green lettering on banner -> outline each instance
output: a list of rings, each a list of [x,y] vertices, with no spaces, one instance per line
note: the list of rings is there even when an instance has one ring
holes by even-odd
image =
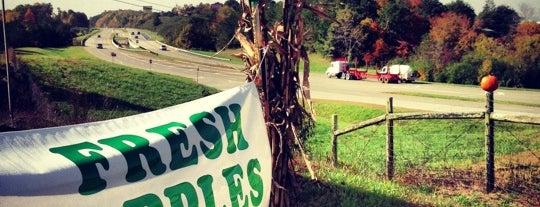
[[[145,195],[129,200],[124,202],[123,207],[163,207],[163,204],[162,204],[160,199],[157,195],[153,194],[145,194]]]
[[[166,166],[161,160],[159,152],[154,148],[149,146],[149,141],[142,137],[134,135],[121,135],[115,137],[99,140],[98,143],[104,144],[114,148],[121,152],[127,162],[128,166],[128,171],[126,175],[126,181],[131,182],[135,182],[144,179],[146,176],[146,171],[143,169],[141,160],[140,155],[144,155],[147,161],[151,171],[155,175],[160,175],[166,171]]]
[[[210,159],[214,159],[218,158],[221,154],[223,145],[222,147],[221,133],[214,125],[205,123],[205,119],[211,121],[209,122],[215,123],[216,119],[211,113],[205,112],[201,112],[190,116],[190,120],[193,124],[202,138],[206,141],[210,142],[214,146],[210,149],[205,142],[201,141],[200,143],[200,147],[204,154],[206,158]]]
[[[101,164],[104,169],[107,170],[109,169],[109,164],[106,158],[102,155],[96,152],[92,151],[88,151],[88,156],[81,153],[81,150],[102,150],[102,148],[96,145],[89,142],[83,142],[77,144],[53,148],[48,149],[50,152],[59,154],[65,157],[74,163],[78,167],[80,172],[82,176],[82,183],[79,187],[79,193],[82,195],[90,195],[98,192],[106,188],[107,184],[105,180],[101,178],[98,170],[96,164]]]
[[[247,173],[249,182],[251,187],[255,192],[256,193],[255,195],[253,191],[249,194],[251,194],[251,201],[253,206],[258,206],[260,205],[262,201],[264,188],[263,183],[263,181],[259,173],[261,172],[261,166],[258,160],[259,159],[252,159],[248,162],[247,169]],[[259,172],[255,172],[255,168],[257,171]]]
[[[185,206],[198,206],[198,198],[195,189],[191,183],[187,182],[183,182],[174,186],[169,187],[164,190],[164,192],[165,196],[169,198],[171,206],[178,207],[184,207],[182,199],[182,195],[186,196],[187,201],[187,205]]]
[[[213,180],[212,176],[208,175],[204,175],[197,180],[197,184],[202,191],[203,191],[203,195],[205,200],[205,206],[208,207],[215,207],[215,202],[213,190],[212,186]]]
[[[232,104],[228,107],[222,106],[215,108],[216,113],[218,113],[222,118],[225,130],[226,130],[226,135],[228,143],[227,148],[227,152],[230,154],[236,152],[237,148],[233,134],[233,132],[236,132],[238,150],[246,150],[249,146],[248,142],[244,138],[241,126],[241,106],[238,104]],[[231,122],[231,117],[229,117],[229,108],[233,113],[235,122]]]
[[[147,132],[160,134],[166,138],[170,146],[171,154],[172,159],[169,166],[171,170],[174,170],[193,165],[196,165],[198,162],[198,152],[196,147],[191,146],[188,138],[186,134],[182,129],[186,128],[185,124],[175,122],[171,122],[171,123],[146,130]],[[191,155],[185,157],[181,154],[183,150],[187,150],[191,147]],[[178,133],[175,133],[171,130],[174,130]]]
[[[243,178],[243,173],[242,169],[239,164],[238,164],[231,167],[224,169],[222,172],[223,177],[226,179],[228,185],[230,198],[232,206],[233,207],[239,207],[240,203],[239,199],[243,200],[244,207],[248,206],[249,202],[248,194],[244,196],[244,195],[242,191],[241,179]],[[238,178],[234,178],[238,176],[240,177]]]

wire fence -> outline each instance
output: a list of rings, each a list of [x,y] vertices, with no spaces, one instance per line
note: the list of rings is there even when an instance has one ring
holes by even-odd
[[[435,188],[445,187],[455,189],[469,189],[482,190],[484,187],[485,173],[485,163],[484,165],[485,154],[483,126],[483,122],[478,120],[416,120],[412,121],[398,121],[394,122],[394,128],[395,174],[395,179],[403,183],[420,186],[429,186]],[[425,126],[420,129],[413,128],[413,126]],[[452,133],[442,133],[442,131],[449,131]]]
[[[466,192],[495,192],[512,195],[514,201],[523,206],[540,206],[540,129],[538,120],[519,122],[510,119],[497,117],[491,120],[488,113],[481,114],[465,113],[459,115],[453,114],[447,119],[439,114],[410,114],[390,116],[384,115],[341,130],[334,128],[332,137],[335,141],[334,162],[338,162],[337,157],[341,157],[345,160],[357,160],[349,163],[339,162],[341,167],[353,168],[358,172],[383,178],[393,179],[397,182],[418,187],[427,191],[444,191],[455,194]],[[337,136],[340,136],[339,150],[337,150]],[[489,150],[489,145],[494,146],[493,151]],[[488,137],[488,126],[492,131]],[[337,126],[337,116],[334,123]],[[456,117],[466,117],[460,120]],[[380,124],[386,121],[387,125]],[[389,133],[392,137],[389,142]],[[494,161],[493,165],[487,164]],[[493,172],[489,174],[490,168]]]

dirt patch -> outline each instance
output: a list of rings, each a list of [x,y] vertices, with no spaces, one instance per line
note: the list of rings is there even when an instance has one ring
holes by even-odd
[[[485,163],[478,163],[470,166],[466,169],[453,168],[433,170],[429,169],[412,168],[403,173],[396,174],[396,182],[422,189],[429,189],[435,191],[439,194],[452,196],[457,195],[469,195],[474,193],[479,196],[485,202],[494,205],[500,205],[504,202],[517,206],[540,206],[540,158],[536,155],[540,155],[540,151],[529,151],[516,154],[500,156],[496,157],[495,182],[495,191],[489,194],[485,193]]]

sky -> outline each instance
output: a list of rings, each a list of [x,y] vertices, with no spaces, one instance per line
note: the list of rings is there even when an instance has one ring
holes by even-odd
[[[84,12],[89,17],[96,16],[104,11],[111,10],[125,9],[138,10],[142,10],[141,6],[151,5],[155,9],[166,11],[170,11],[175,5],[193,4],[196,5],[200,3],[206,3],[225,2],[225,0],[4,0],[6,9],[12,9],[21,4],[33,4],[37,2],[44,3],[51,3],[54,9],[60,8],[62,10],[68,10],[70,9],[77,12]],[[495,5],[507,5],[513,8],[519,15],[519,4],[523,2],[536,7],[538,11],[540,7],[540,0],[494,0]],[[469,3],[478,14],[482,9],[483,5],[485,4],[485,0],[464,0],[464,2]],[[439,0],[444,5],[456,0]]]

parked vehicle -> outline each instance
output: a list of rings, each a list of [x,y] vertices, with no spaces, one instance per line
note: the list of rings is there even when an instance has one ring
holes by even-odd
[[[98,43],[97,46],[98,49],[103,49],[103,44],[102,43]]]
[[[167,49],[166,45],[161,45],[161,48],[160,49],[164,51],[168,50]]]
[[[384,82],[382,83],[395,82],[397,83],[402,82],[412,82],[414,81],[416,77],[414,71],[410,66],[406,65],[392,65],[388,66],[388,65],[380,69],[377,73],[379,81]]]
[[[348,80],[359,80],[366,79],[367,77],[367,70],[360,70],[357,68],[353,68],[347,67],[345,73],[345,79]]]
[[[333,61],[330,63],[330,67],[327,68],[326,73],[327,77],[330,78],[335,77],[339,79],[340,79],[347,69],[347,62],[343,61]]]
[[[330,67],[326,69],[326,74],[328,78],[334,77],[334,76],[338,78],[338,79],[342,77],[346,80],[359,80],[366,79],[367,77],[367,70],[360,70],[356,67],[352,68],[350,67],[346,58],[338,58],[331,62]]]

